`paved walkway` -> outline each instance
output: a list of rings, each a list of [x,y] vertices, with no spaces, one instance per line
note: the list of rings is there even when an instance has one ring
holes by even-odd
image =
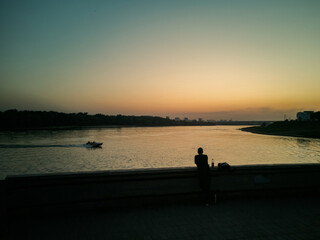
[[[303,239],[316,240],[320,239],[320,198],[292,198],[245,200],[227,200],[219,203],[215,206],[207,206],[192,204],[111,209],[95,212],[88,212],[73,214],[57,215],[53,217],[36,217],[32,219],[21,219],[19,223],[12,227],[9,236],[5,239],[91,239],[97,240],[104,239],[116,239],[163,240],[167,239],[182,240],[204,240],[208,239],[229,240],[251,239],[268,240],[278,240],[282,239],[299,240]]]

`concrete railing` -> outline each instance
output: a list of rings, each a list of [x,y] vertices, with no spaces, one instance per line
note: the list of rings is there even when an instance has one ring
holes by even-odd
[[[197,197],[201,191],[199,186],[196,167],[186,168],[152,169],[117,171],[109,171],[78,173],[52,174],[20,176],[9,176],[1,182],[2,190],[5,196],[5,208],[9,211],[14,209],[62,206],[111,206],[126,205],[135,202],[146,203],[150,201],[160,201],[171,199],[179,199],[186,202],[188,198]],[[266,165],[232,166],[230,171],[223,171],[216,168],[211,169],[211,189],[222,196],[265,194],[298,194],[303,193],[320,194],[320,164],[300,164],[298,165]]]
[[[248,194],[252,194],[263,195],[264,193],[269,195],[278,194],[287,194],[302,193],[319,194],[320,186],[320,164],[285,164],[281,165],[259,165],[237,166],[233,167],[231,171],[227,172],[215,171],[213,178],[213,188],[218,191],[230,194],[236,193],[245,195]]]

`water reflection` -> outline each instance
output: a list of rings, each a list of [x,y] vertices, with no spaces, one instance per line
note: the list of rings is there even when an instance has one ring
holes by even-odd
[[[113,169],[153,168],[194,166],[193,157],[198,147],[202,146],[210,159],[214,158],[215,164],[222,162],[227,162],[231,165],[254,164],[299,163],[320,163],[320,139],[313,139],[260,135],[239,131],[239,126],[209,126],[207,127],[172,127],[106,128],[79,130],[45,131],[13,132],[0,132],[0,180],[8,174],[31,173],[90,171]],[[90,140],[103,142],[103,147],[98,149],[86,148],[82,145]]]
[[[87,147],[85,148],[89,151],[102,150],[102,147],[100,146],[96,147]]]
[[[296,141],[298,146],[301,147],[305,147],[310,145],[311,141],[312,140],[300,138],[297,138]]]

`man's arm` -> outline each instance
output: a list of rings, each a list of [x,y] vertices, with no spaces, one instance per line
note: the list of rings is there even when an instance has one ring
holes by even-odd
[[[208,164],[208,157],[209,156],[205,155],[205,159],[207,166]]]

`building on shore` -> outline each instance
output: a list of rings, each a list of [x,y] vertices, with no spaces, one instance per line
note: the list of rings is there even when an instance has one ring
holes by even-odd
[[[310,121],[312,118],[312,116],[314,112],[312,111],[306,111],[302,112],[298,112],[297,115],[297,120],[300,121]]]

